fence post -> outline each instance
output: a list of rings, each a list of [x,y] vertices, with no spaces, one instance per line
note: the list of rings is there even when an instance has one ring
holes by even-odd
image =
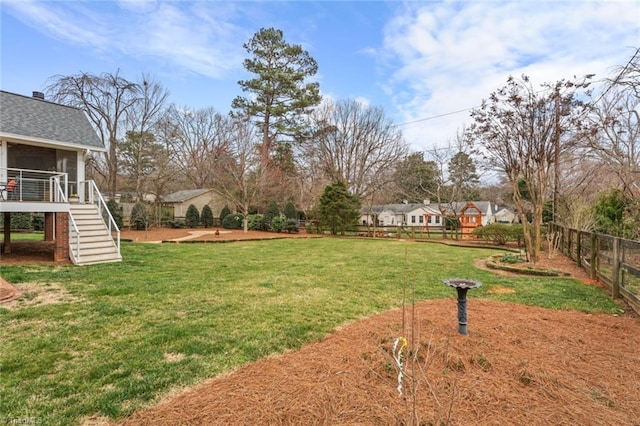
[[[597,279],[597,266],[596,264],[598,256],[597,257],[598,252],[597,243],[597,233],[591,233],[591,242],[590,265],[590,275],[591,279]]]
[[[622,260],[620,257],[620,237],[613,237],[613,252],[612,256],[613,260],[612,271],[612,294],[613,298],[620,298],[620,290],[619,267]]]
[[[576,262],[578,267],[582,267],[582,255],[581,257],[582,252],[582,248],[581,237],[582,231],[578,230],[576,230]]]

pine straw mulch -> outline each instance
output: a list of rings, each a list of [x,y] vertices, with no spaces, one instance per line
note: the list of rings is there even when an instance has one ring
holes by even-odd
[[[401,310],[390,311],[346,325],[320,342],[309,344],[297,350],[242,366],[232,373],[214,378],[124,420],[121,425],[254,425],[258,424],[295,425],[319,424],[368,425],[411,424],[414,395],[417,417],[422,424],[483,425],[510,424],[543,425],[555,424],[640,425],[640,319],[630,316],[592,315],[570,311],[560,311],[478,299],[469,299],[469,336],[457,334],[456,299],[420,302],[415,308],[415,336],[417,358],[404,380],[403,397],[397,391],[397,375],[391,356],[393,341],[403,335],[403,315]],[[412,316],[409,306],[404,315],[407,324]]]

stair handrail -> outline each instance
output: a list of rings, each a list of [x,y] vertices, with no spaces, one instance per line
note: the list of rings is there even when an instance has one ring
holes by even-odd
[[[68,215],[72,228],[75,233],[76,255],[73,255],[73,251],[72,249],[71,253],[74,257],[76,263],[80,262],[80,231],[70,210]],[[65,188],[63,188],[60,182],[59,176],[55,176],[51,178],[54,189],[55,194],[54,198],[56,201],[61,200],[67,203],[67,198],[65,192]]]
[[[100,215],[104,218],[106,213],[108,219],[107,224],[110,236],[115,231],[118,239],[116,244],[118,257],[120,254],[120,230],[109,210],[106,203],[97,186],[93,180],[88,180],[83,182],[79,182],[78,185],[83,184],[88,184],[88,202],[92,204],[97,204]]]
[[[68,202],[67,199],[64,188],[61,185],[59,177],[55,176],[50,178],[50,185],[53,189],[52,199],[48,201],[61,202]]]
[[[80,250],[80,233],[74,218],[70,211],[68,215],[68,216],[74,232],[75,232],[75,236],[76,242],[75,240],[76,248],[76,255],[74,256],[76,264],[80,262],[81,253]],[[71,251],[71,254],[73,254],[73,251]]]

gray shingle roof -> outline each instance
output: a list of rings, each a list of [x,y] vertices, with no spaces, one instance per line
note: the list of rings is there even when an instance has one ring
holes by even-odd
[[[212,191],[211,189],[193,189],[191,190],[183,190],[179,191],[169,194],[162,198],[162,201],[168,203],[181,203],[198,196]]]
[[[66,106],[35,98],[12,93],[0,90],[0,133],[5,133],[18,135],[27,139],[32,138],[37,138],[64,144],[70,144],[104,150],[104,145],[97,135],[83,111],[77,108]]]

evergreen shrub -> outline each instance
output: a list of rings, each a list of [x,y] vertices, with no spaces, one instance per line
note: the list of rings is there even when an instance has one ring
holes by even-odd
[[[200,215],[196,206],[192,204],[188,206],[185,217],[185,225],[190,228],[194,228],[199,226],[200,222]]]
[[[286,219],[283,230],[289,233],[295,233],[299,232],[299,228],[298,221],[295,219]]]
[[[200,219],[203,226],[206,228],[212,227],[214,223],[214,220],[213,213],[209,205],[205,205],[202,210]]]
[[[228,229],[242,229],[243,214],[237,213],[231,213],[223,218],[222,223],[223,228]]]
[[[252,214],[247,217],[248,225],[248,230],[261,231],[267,231],[266,224],[264,219],[264,215],[260,214]]]
[[[219,217],[221,221],[228,215],[233,213],[228,206],[225,205],[221,210]]]
[[[284,229],[284,225],[286,220],[285,216],[279,215],[274,217],[271,220],[271,224],[270,229],[272,232],[276,232],[280,233]]]

